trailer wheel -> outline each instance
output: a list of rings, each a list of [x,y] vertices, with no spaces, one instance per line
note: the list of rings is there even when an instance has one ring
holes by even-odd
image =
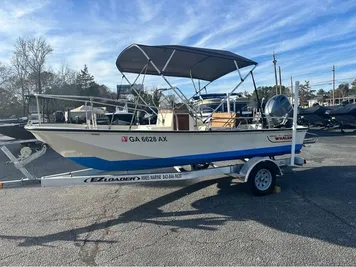
[[[273,163],[267,162],[261,162],[254,167],[250,173],[248,178],[252,192],[256,195],[260,196],[269,194],[273,192],[276,182],[276,167],[278,166],[274,166]]]

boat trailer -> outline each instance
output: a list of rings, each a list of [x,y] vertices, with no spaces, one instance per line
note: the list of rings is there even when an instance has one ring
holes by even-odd
[[[19,180],[5,181],[0,181],[0,188],[19,187],[29,185],[39,185],[43,187],[56,186],[83,185],[93,185],[116,184],[167,181],[187,180],[201,178],[211,176],[225,176],[235,178],[237,182],[244,183],[249,183],[253,193],[257,195],[264,195],[274,192],[276,181],[276,176],[283,176],[282,168],[285,167],[303,166],[306,162],[304,159],[295,155],[295,144],[297,121],[297,109],[294,109],[293,114],[292,140],[291,149],[291,156],[287,158],[275,159],[274,154],[267,157],[255,157],[247,159],[240,159],[243,163],[224,166],[217,166],[212,163],[208,163],[196,165],[191,165],[191,170],[187,170],[182,167],[176,166],[174,172],[142,173],[136,174],[131,172],[119,173],[110,173],[99,170],[91,169],[86,169],[40,177],[35,177],[24,167],[34,160],[45,154],[47,148],[46,144],[42,144],[42,148],[32,153],[32,149],[26,146],[22,148],[18,157],[15,157],[7,147],[7,145],[14,144],[27,144],[38,140],[30,140],[10,141],[0,142],[0,148],[6,155],[11,160],[8,162],[14,164],[15,168],[21,171],[24,177]],[[316,143],[317,138],[316,134],[315,137],[304,139],[304,144]],[[298,90],[296,90],[294,97],[294,103],[298,106]],[[296,82],[295,88],[299,88],[299,82]]]
[[[0,143],[0,148],[9,159],[9,163],[14,164],[15,168],[21,171],[24,177],[18,180],[4,181],[0,181],[0,189],[29,186],[37,186],[48,187],[59,186],[82,185],[95,185],[136,183],[164,181],[172,181],[196,179],[205,177],[220,176],[233,178],[239,183],[249,183],[253,194],[258,195],[267,195],[274,191],[276,183],[276,178],[283,175],[282,168],[289,166],[301,166],[306,163],[304,159],[296,156],[292,152],[292,157],[277,159],[273,157],[256,157],[248,159],[242,159],[242,163],[225,166],[220,166],[210,163],[199,165],[192,165],[189,170],[179,166],[174,167],[175,171],[169,172],[143,173],[138,174],[127,172],[118,174],[92,169],[84,169],[70,172],[66,172],[47,176],[37,177],[32,174],[26,169],[26,165],[45,154],[47,147],[44,143],[41,148],[32,153],[32,149],[26,146],[21,149],[18,158],[6,147],[9,145],[26,143],[30,140],[22,140],[20,141],[8,141]]]

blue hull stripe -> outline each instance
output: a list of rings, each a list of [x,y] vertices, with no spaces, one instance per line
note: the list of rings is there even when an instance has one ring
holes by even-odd
[[[286,145],[284,146],[272,147],[243,150],[224,152],[204,154],[166,158],[158,158],[135,160],[129,160],[111,161],[105,160],[95,157],[67,157],[71,160],[86,167],[100,170],[113,171],[121,171],[138,170],[160,168],[185,165],[196,164],[208,162],[214,162],[231,160],[261,156],[276,156],[290,153],[291,149],[291,145]],[[298,144],[296,147],[296,153],[300,152],[302,145]]]

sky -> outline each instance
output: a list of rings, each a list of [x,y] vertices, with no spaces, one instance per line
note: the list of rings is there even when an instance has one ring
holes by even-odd
[[[0,0],[0,62],[9,63],[17,37],[44,37],[54,50],[48,58],[47,65],[54,70],[58,70],[62,62],[68,63],[71,69],[79,71],[86,64],[98,83],[107,85],[111,90],[116,90],[116,84],[124,84],[115,64],[116,58],[123,49],[133,43],[152,45],[174,44],[227,50],[258,62],[258,66],[254,72],[257,86],[275,85],[272,53],[276,53],[277,65],[282,69],[282,85],[290,86],[290,76],[302,83],[306,80],[310,81],[312,89],[332,89],[332,65],[336,67],[336,84],[352,81],[356,76],[356,1],[314,0],[267,0],[263,1],[257,0],[161,0],[40,0],[36,1]],[[226,92],[234,88],[238,82],[238,73],[234,72],[212,83],[208,92]],[[167,87],[162,78],[154,76],[144,78],[145,87]],[[187,92],[193,89],[190,79],[169,78],[172,83]],[[238,91],[253,91],[253,85],[248,79]]]

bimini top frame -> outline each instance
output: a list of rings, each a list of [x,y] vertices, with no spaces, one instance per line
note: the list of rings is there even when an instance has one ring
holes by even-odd
[[[187,78],[191,78],[195,88],[194,79],[204,80],[209,82],[202,88],[196,89],[196,95],[206,88],[211,82],[234,71],[238,71],[240,78],[239,84],[227,95],[226,99],[222,99],[221,106],[251,73],[253,79],[252,71],[257,67],[258,63],[254,61],[228,51],[185,46],[173,45],[169,45],[151,46],[139,44],[132,44],[121,52],[116,61],[116,65],[122,76],[131,86],[135,90],[133,86],[141,74],[161,76],[187,107],[194,118],[199,112],[189,105],[189,101],[179,88],[175,87],[167,80],[165,76]],[[139,74],[132,84],[124,74],[125,72]],[[254,66],[243,78],[240,72],[240,69],[249,66]]]
[[[147,66],[146,74],[153,75],[162,75],[176,77],[199,79],[211,82],[229,73],[234,71],[238,68],[240,69],[252,65],[257,65],[258,63],[228,51],[192,47],[186,46],[170,45],[150,46],[138,44],[132,44],[121,52],[116,61],[116,66],[120,72],[141,73],[142,67],[149,61],[152,63]]]

